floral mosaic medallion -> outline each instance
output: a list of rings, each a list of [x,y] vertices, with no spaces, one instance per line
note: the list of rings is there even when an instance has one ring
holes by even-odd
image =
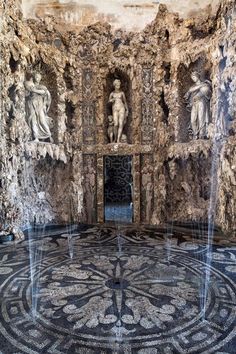
[[[111,228],[84,229],[70,237],[62,231],[19,244],[15,248],[11,246],[0,247],[1,305],[0,337],[1,353],[85,353],[89,354],[124,353],[154,354],[159,353],[226,353],[230,354],[235,353],[236,339],[236,309],[235,260],[236,248],[230,249],[214,245],[213,262],[209,266],[211,270],[205,316],[202,311],[204,303],[203,293],[207,256],[204,246],[184,235],[178,238],[175,234],[167,238],[159,232],[144,229],[137,231],[128,227],[118,234],[116,230]]]

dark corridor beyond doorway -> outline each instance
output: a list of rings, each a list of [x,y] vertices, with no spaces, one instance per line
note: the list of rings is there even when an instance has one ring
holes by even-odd
[[[133,218],[132,188],[132,156],[105,156],[104,166],[105,182],[104,188],[105,216],[105,221],[126,222],[132,222]]]

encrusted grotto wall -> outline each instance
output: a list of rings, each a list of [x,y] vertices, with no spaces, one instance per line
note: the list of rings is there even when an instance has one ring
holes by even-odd
[[[1,27],[1,140],[0,148],[1,187],[1,222],[19,227],[31,223],[84,221],[89,222],[104,222],[104,155],[132,155],[134,222],[141,223],[162,224],[170,220],[178,221],[207,220],[211,194],[212,176],[212,162],[217,163],[217,188],[216,222],[224,231],[231,232],[236,229],[236,164],[235,113],[236,77],[235,73],[236,7],[233,1],[223,0],[216,15],[183,20],[176,14],[168,12],[164,5],[160,5],[156,19],[141,32],[136,33],[121,31],[113,33],[109,24],[101,22],[79,31],[68,31],[64,25],[50,16],[42,20],[23,20],[17,0],[2,0],[1,5],[3,21]],[[53,141],[33,141],[32,133],[27,121],[25,106],[26,94],[25,83],[35,70],[42,74],[42,84],[46,86],[52,96],[52,103],[48,114],[51,119],[50,125]],[[211,119],[208,129],[208,139],[193,140],[190,124],[190,113],[184,97],[192,84],[191,71],[198,71],[203,79],[212,82]],[[116,78],[121,80],[121,85],[127,99],[129,111],[124,132],[128,138],[120,144],[109,144],[107,135],[108,119],[111,109],[108,103],[109,95],[113,89],[112,84]],[[227,123],[227,134],[221,135],[219,126],[222,119]],[[214,156],[214,144],[220,145],[218,151],[219,159]]]

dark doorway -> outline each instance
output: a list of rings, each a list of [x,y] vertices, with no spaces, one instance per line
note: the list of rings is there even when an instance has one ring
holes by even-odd
[[[126,222],[132,222],[133,218],[132,185],[133,187],[132,170],[132,156],[104,156],[104,199],[105,221]]]

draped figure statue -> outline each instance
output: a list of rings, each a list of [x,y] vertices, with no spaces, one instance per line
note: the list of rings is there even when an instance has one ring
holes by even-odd
[[[188,106],[191,110],[191,126],[193,134],[193,139],[203,139],[207,137],[207,129],[210,122],[210,101],[212,93],[212,89],[211,82],[207,80],[201,81],[199,73],[192,71],[191,78],[194,84],[185,95],[185,98],[188,102]]]
[[[120,90],[121,85],[121,81],[117,79],[115,79],[113,83],[114,89],[114,90],[110,95],[109,99],[109,103],[112,103],[112,113],[114,125],[114,142],[118,142],[117,143],[121,142],[121,139],[124,126],[125,126],[128,115],[128,108],[126,98],[124,92]]]
[[[30,80],[25,82],[26,94],[26,110],[27,120],[30,127],[32,131],[34,141],[44,140],[49,138],[51,143],[53,141],[49,125],[51,118],[47,115],[50,108],[51,102],[51,97],[50,93],[47,88],[47,87],[40,84],[41,78],[42,78],[40,73],[34,73]]]

